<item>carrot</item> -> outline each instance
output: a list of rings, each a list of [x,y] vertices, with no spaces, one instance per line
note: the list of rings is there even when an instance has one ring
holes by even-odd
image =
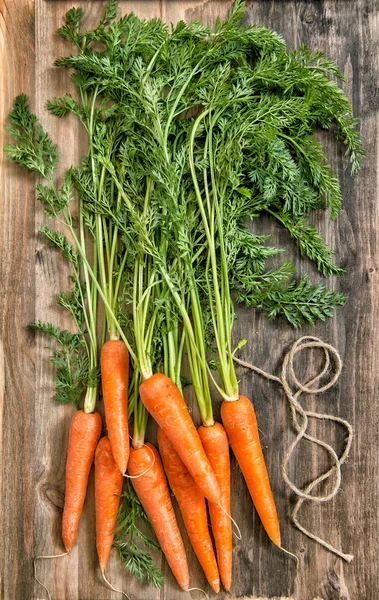
[[[158,452],[152,444],[148,443],[136,449],[131,447],[128,471],[132,477],[132,484],[141,502],[150,521],[171,569],[181,589],[187,590],[189,585],[189,577],[187,561],[184,546],[178,526],[162,464]]]
[[[104,573],[108,560],[113,542],[114,533],[122,489],[123,481],[123,476],[114,459],[110,441],[108,437],[102,437],[98,443],[95,454],[95,496],[96,518],[96,544],[101,572]]]
[[[76,412],[71,422],[69,437],[68,452],[66,467],[66,483],[65,498],[62,522],[62,539],[67,552],[69,552],[74,545],[77,533],[79,521],[85,498],[89,474],[91,467],[97,443],[100,437],[102,424],[100,415],[97,412],[88,414],[81,410]]]
[[[208,528],[206,504],[204,497],[188,470],[162,429],[158,428],[157,437],[159,449],[166,475],[172,490],[177,500],[190,541],[206,577],[214,592],[218,593],[220,589],[220,582],[218,569]]]
[[[128,386],[129,357],[127,348],[124,342],[120,340],[109,340],[103,346],[101,354],[101,375],[105,412],[105,418],[109,437],[115,462],[118,466],[122,474],[126,472],[129,455],[129,435],[127,402]]]
[[[234,401],[223,401],[221,408],[221,417],[231,446],[236,457],[246,482],[251,496],[262,523],[269,537],[279,547],[281,542],[278,517],[270,485],[266,466],[260,442],[255,412],[251,402],[245,396],[239,395],[239,399]]]
[[[200,438],[207,456],[214,471],[221,491],[220,504],[209,503],[209,508],[212,530],[215,542],[218,566],[222,583],[225,589],[229,591],[231,586],[232,570],[232,524],[230,516],[231,512],[230,489],[230,463],[228,439],[224,428],[221,424],[216,422],[213,426],[206,427],[202,426],[198,430]]]
[[[220,498],[220,492],[216,477],[212,470],[211,466],[202,446],[200,439],[183,397],[178,388],[169,377],[160,373],[156,373],[141,384],[139,390],[142,401],[146,408],[167,436],[191,474],[196,483],[206,498],[212,502],[217,503]]]

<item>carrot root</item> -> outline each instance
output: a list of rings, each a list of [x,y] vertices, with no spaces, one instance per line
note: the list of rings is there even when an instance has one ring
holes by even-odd
[[[109,340],[103,346],[101,354],[101,375],[104,403],[106,424],[114,458],[122,474],[126,472],[129,455],[129,446],[128,406],[127,403],[128,387],[129,357],[127,348],[124,342],[120,340]]]
[[[101,572],[104,573],[109,557],[113,542],[114,535],[123,482],[123,476],[113,457],[111,445],[110,441],[108,437],[102,437],[98,443],[95,454],[95,496],[96,518],[96,544]]]
[[[255,412],[251,402],[244,396],[240,395],[237,401],[223,401],[221,408],[221,417],[231,445],[244,477],[254,504],[263,525],[269,537],[276,545],[280,547],[280,534],[279,523],[275,504],[272,493],[266,466],[259,438],[259,434]]]
[[[133,475],[132,484],[143,506],[158,539],[162,550],[173,573],[179,585],[183,590],[187,590],[189,586],[189,577],[187,560],[183,543],[172,504],[169,490],[161,461],[158,453],[152,444],[148,443],[137,449],[131,448],[129,460],[129,472]]]
[[[64,506],[62,521],[62,537],[65,548],[68,552],[74,545],[77,533],[80,517],[85,499],[89,474],[92,464],[96,448],[101,432],[102,423],[100,415],[97,413],[88,414],[82,411],[77,411],[71,422],[66,467],[66,486]]]
[[[201,588],[193,587],[194,588],[190,588],[186,591],[188,592],[197,591],[199,591],[204,594],[205,598],[209,599],[209,597],[207,593],[202,589]]]
[[[219,423],[214,423],[214,425],[209,427],[201,426],[198,431],[203,446],[217,479],[221,493],[220,501],[217,504],[209,503],[209,509],[211,521],[212,531],[215,542],[218,566],[222,583],[225,589],[229,591],[231,586],[232,578],[232,530],[231,503],[230,471],[229,443],[224,427]]]
[[[48,598],[48,600],[51,600],[51,596],[46,586],[38,579],[37,575],[36,564],[38,560],[43,559],[50,559],[59,558],[67,555],[68,553],[69,552],[65,552],[55,555],[40,555],[34,558],[33,564],[34,568],[34,578],[37,583],[46,591]]]
[[[220,492],[216,477],[206,456],[198,434],[183,397],[176,385],[165,374],[157,373],[141,384],[139,390],[142,401],[148,411],[153,417],[172,444],[206,498],[211,501],[217,503],[220,498]]]
[[[220,589],[220,578],[208,526],[206,505],[204,497],[191,475],[168,438],[162,430],[158,428],[157,437],[159,449],[167,477],[171,488],[177,500],[191,544],[210,585],[216,594]]]
[[[112,585],[107,579],[105,575],[104,571],[102,571],[102,576],[104,581],[109,588],[117,593],[124,595],[127,600],[130,600],[130,598],[125,592],[114,587]]]

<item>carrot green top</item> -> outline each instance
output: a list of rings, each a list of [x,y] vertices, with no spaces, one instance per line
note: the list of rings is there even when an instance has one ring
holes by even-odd
[[[254,234],[244,224],[265,214],[277,220],[298,243],[301,255],[313,260],[323,276],[344,272],[332,261],[332,253],[308,219],[313,210],[328,206],[333,219],[341,208],[341,189],[314,134],[317,129],[334,129],[344,145],[353,173],[359,169],[364,152],[348,100],[330,77],[343,77],[332,60],[303,46],[290,53],[279,35],[259,26],[241,26],[245,3],[236,0],[225,23],[218,20],[213,30],[199,22],[178,24],[170,29],[160,19],[140,20],[133,13],[117,19],[117,1],[111,0],[98,27],[87,32],[80,29],[81,9],[71,9],[58,33],[75,44],[75,54],[57,59],[54,64],[74,70],[72,78],[78,93],[78,102],[69,94],[48,101],[48,109],[59,118],[71,111],[81,122],[89,134],[89,153],[79,168],[70,170],[60,191],[52,183],[59,152],[27,108],[25,97],[20,97],[10,118],[16,143],[5,150],[17,162],[43,176],[48,184],[39,187],[41,200],[50,215],[57,216],[66,224],[82,266],[84,286],[74,292],[80,297],[89,341],[88,354],[89,372],[93,373],[98,360],[95,327],[98,295],[104,304],[109,337],[122,337],[143,380],[152,375],[151,344],[158,326],[158,303],[165,303],[167,289],[176,309],[166,308],[183,324],[192,377],[204,423],[213,422],[207,372],[224,399],[236,399],[239,388],[233,364],[232,332],[234,317],[232,294],[242,303],[266,311],[270,319],[282,314],[294,326],[328,317],[345,300],[343,295],[312,284],[304,275],[300,281],[293,280],[294,266],[287,261],[265,270],[265,260],[281,251],[266,245],[267,237]],[[119,310],[119,295],[133,304],[133,340],[123,334],[124,317]],[[206,364],[210,326],[211,322],[221,383],[216,380]],[[76,189],[80,201],[79,232],[75,229],[69,207]],[[91,410],[96,392],[91,383],[85,409]],[[94,254],[86,252],[86,231],[94,239]],[[160,286],[164,296],[153,301],[152,288]],[[177,365],[168,364],[167,371],[177,376]],[[125,291],[125,281],[132,285],[131,298]],[[51,242],[60,247],[61,243],[50,233]],[[149,280],[144,275],[148,262]]]

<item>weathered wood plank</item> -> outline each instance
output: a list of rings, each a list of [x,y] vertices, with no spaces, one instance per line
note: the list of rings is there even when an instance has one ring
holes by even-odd
[[[343,470],[343,483],[341,491],[331,505],[304,511],[304,522],[338,546],[356,555],[354,562],[347,566],[293,530],[288,530],[284,543],[291,550],[304,548],[296,597],[307,598],[317,594],[325,600],[337,598],[376,598],[378,564],[374,557],[376,542],[367,544],[368,530],[375,539],[378,529],[378,511],[372,507],[378,504],[378,464],[375,443],[378,427],[376,388],[378,381],[375,356],[378,350],[375,323],[378,315],[377,244],[378,218],[378,159],[377,142],[378,130],[377,56],[378,4],[370,2],[335,2],[249,2],[247,20],[271,27],[280,32],[292,49],[303,42],[333,57],[346,76],[344,87],[353,104],[355,114],[360,116],[360,125],[367,152],[364,169],[354,181],[350,177],[340,150],[326,141],[327,152],[342,182],[344,209],[334,225],[326,223],[324,214],[319,220],[329,244],[336,249],[337,262],[348,268],[348,273],[334,282],[335,287],[349,293],[349,300],[334,320],[318,326],[313,333],[337,345],[344,361],[344,369],[338,385],[313,403],[306,403],[309,408],[341,415],[352,422],[355,430],[354,452]],[[264,356],[271,357],[263,362],[267,368],[276,364],[286,339],[285,328],[261,323],[263,335],[268,341],[256,349],[254,360],[260,365]],[[315,472],[315,464],[299,460],[296,464],[297,478],[307,474],[307,468]],[[322,425],[317,431],[330,439],[330,433]],[[277,351],[272,342],[276,335],[280,336]],[[282,234],[274,232],[278,239],[283,242]],[[343,593],[342,578],[343,572],[346,585]],[[295,336],[293,332],[287,331],[292,340]],[[249,347],[245,354],[251,356]]]
[[[294,596],[299,600],[362,600],[376,600],[378,584],[378,461],[377,457],[378,405],[376,394],[378,384],[376,324],[379,316],[378,263],[379,206],[378,201],[378,57],[379,5],[368,0],[349,2],[338,0],[256,0],[248,3],[246,19],[278,30],[292,49],[303,42],[334,57],[346,76],[344,88],[352,101],[355,113],[361,117],[361,128],[368,154],[362,174],[352,181],[339,149],[326,138],[327,151],[342,182],[345,208],[335,223],[328,224],[323,213],[317,219],[329,244],[336,249],[337,262],[348,268],[348,273],[332,283],[336,288],[349,292],[349,300],[335,319],[306,330],[336,345],[344,359],[344,371],[337,385],[324,395],[305,399],[308,409],[335,413],[352,421],[355,431],[354,449],[343,471],[343,487],[330,506],[304,507],[302,519],[312,530],[356,556],[348,567],[291,527],[286,515],[293,498],[284,487],[279,469],[285,448],[293,438],[288,410],[279,387],[239,368],[241,391],[255,401],[265,453],[282,524],[283,545],[300,556],[299,576],[294,590],[294,563],[268,543],[233,458],[233,514],[243,533],[242,541],[234,541],[234,596]],[[1,302],[0,419],[3,493],[0,498],[2,519],[1,552],[2,563],[1,597],[6,600],[46,597],[42,589],[33,581],[32,556],[61,552],[60,519],[64,488],[64,467],[70,409],[52,405],[51,369],[40,339],[35,342],[24,326],[34,318],[50,319],[67,325],[63,313],[56,308],[53,293],[67,285],[67,274],[58,258],[35,233],[46,220],[39,206],[34,205],[33,181],[1,156],[2,177],[1,212]],[[72,1],[0,2],[2,86],[1,130],[14,96],[22,91],[31,95],[31,105],[61,147],[65,167],[77,160],[87,144],[74,120],[61,122],[48,116],[44,108],[45,98],[65,92],[69,85],[68,74],[51,66],[55,57],[66,52],[64,43],[55,33]],[[94,540],[93,483],[91,479],[77,544],[69,557],[38,563],[38,575],[58,600],[106,600],[120,597],[103,586],[98,573]],[[249,338],[240,356],[271,372],[277,372],[285,350],[299,334],[281,321],[271,325],[261,315],[240,309],[234,339]],[[132,10],[143,17],[158,16],[170,22],[200,18],[210,21],[227,13],[231,0],[141,1],[120,1],[122,13]],[[166,566],[167,585],[160,593],[134,584],[122,569],[116,556],[112,556],[108,572],[111,582],[139,600],[176,600],[182,596]],[[302,483],[321,468],[312,451],[304,445],[291,466],[291,476]],[[258,225],[273,235],[273,242],[290,249],[288,255],[299,265],[298,254],[283,231],[264,218]],[[86,24],[95,23],[103,2],[77,1],[86,11]],[[194,585],[208,588],[185,538]],[[319,423],[317,432],[340,448],[342,432]],[[316,355],[298,361],[299,371],[311,368],[319,361]],[[230,600],[233,596],[222,592],[216,597]],[[307,264],[305,268],[316,278],[315,271]],[[191,404],[191,390],[185,390]]]
[[[35,494],[33,441],[34,437],[34,407],[35,395],[34,372],[34,353],[31,347],[32,338],[25,325],[34,318],[35,294],[34,264],[35,259],[34,218],[34,178],[20,175],[19,170],[8,162],[1,151],[0,160],[1,209],[0,242],[1,268],[0,307],[0,419],[1,469],[1,547],[2,565],[7,567],[1,574],[0,595],[4,598],[22,597],[25,591],[30,589],[33,573],[33,566],[30,559],[33,553],[33,499]],[[11,1],[0,3],[0,70],[1,74],[0,147],[4,145],[4,119],[15,95],[23,91],[34,94],[34,2],[26,1],[21,4]]]

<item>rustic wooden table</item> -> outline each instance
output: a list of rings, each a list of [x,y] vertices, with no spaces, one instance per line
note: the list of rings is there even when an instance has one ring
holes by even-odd
[[[347,565],[293,528],[287,516],[292,499],[281,478],[280,465],[284,450],[293,437],[288,407],[278,386],[240,368],[241,391],[254,399],[266,457],[282,525],[283,545],[299,555],[299,575],[295,582],[295,564],[267,541],[233,458],[233,514],[242,531],[242,540],[234,543],[233,593],[237,597],[292,596],[298,600],[377,600],[379,592],[378,527],[379,460],[377,451],[379,411],[379,336],[376,328],[379,320],[379,145],[378,77],[379,73],[379,0],[258,0],[247,2],[246,21],[277,29],[293,49],[303,42],[332,56],[345,74],[344,88],[359,119],[367,155],[362,172],[352,181],[340,150],[325,137],[328,154],[342,182],[344,208],[336,222],[330,225],[325,214],[319,214],[319,224],[330,246],[336,250],[336,261],[349,271],[330,284],[350,295],[337,317],[306,330],[337,346],[345,364],[341,378],[328,393],[305,399],[308,409],[335,413],[351,421],[355,434],[351,455],[343,468],[342,488],[329,505],[305,506],[300,519],[311,529],[356,557]],[[44,599],[46,594],[33,578],[33,555],[61,552],[60,529],[66,447],[71,408],[52,404],[52,368],[43,349],[44,341],[26,330],[27,323],[39,318],[69,325],[55,303],[54,293],[67,285],[67,273],[56,253],[47,248],[37,233],[46,220],[34,194],[35,180],[1,156],[1,255],[0,420],[2,475],[0,547],[2,571],[0,593],[2,600]],[[0,0],[0,25],[2,94],[0,136],[4,136],[4,121],[15,95],[24,92],[30,96],[32,107],[62,149],[64,167],[76,161],[85,146],[73,121],[59,121],[48,115],[44,107],[46,98],[68,90],[68,73],[52,68],[54,58],[66,52],[65,43],[54,33],[72,4],[84,7],[87,25],[96,20],[103,3],[95,1]],[[121,597],[105,588],[100,580],[94,543],[93,482],[92,478],[77,543],[69,557],[38,563],[39,576],[57,600],[103,600]],[[283,355],[299,334],[282,321],[269,324],[263,316],[249,310],[239,310],[234,338],[247,337],[248,342],[239,355],[272,372],[278,372]],[[227,14],[231,0],[149,1],[120,1],[121,12],[133,11],[146,17],[158,16],[170,22],[200,18],[210,21]],[[187,597],[177,587],[163,560],[158,556],[168,580],[162,592],[135,585],[113,555],[109,570],[109,579],[138,600],[174,600]],[[302,486],[326,464],[304,445],[291,465],[291,474]],[[297,251],[285,233],[269,220],[258,224],[299,264]],[[317,423],[317,434],[341,450],[344,432],[325,423]],[[194,585],[208,589],[192,552],[188,551]],[[309,374],[319,357],[315,354],[299,362],[298,367]],[[317,279],[315,271],[310,264],[299,267],[307,270]],[[219,600],[233,597],[221,591]],[[199,591],[186,595],[198,599]]]

